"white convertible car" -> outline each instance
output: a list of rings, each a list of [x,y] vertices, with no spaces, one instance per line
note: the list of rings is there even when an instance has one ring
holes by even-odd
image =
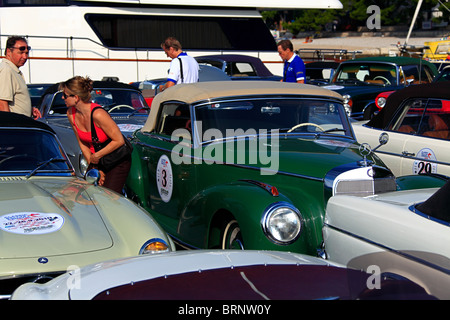
[[[353,123],[353,128],[358,141],[373,146],[377,145],[380,134],[386,132],[389,136],[389,142],[377,149],[376,153],[396,176],[415,174],[439,174],[450,176],[450,81],[436,83],[415,85],[393,92],[387,100],[383,109],[367,123],[363,122]]]
[[[315,257],[293,253],[274,251],[234,250],[183,250],[162,255],[149,255],[106,261],[81,268],[60,276],[44,284],[32,283],[25,284],[16,289],[11,298],[13,300],[31,299],[48,300],[56,299],[61,300],[156,300],[160,309],[162,300],[179,300],[181,305],[186,307],[185,314],[190,314],[185,301],[202,300],[201,305],[207,305],[206,300],[296,300],[323,299],[327,300],[344,299],[436,299],[415,283],[404,279],[380,279],[380,288],[372,287],[372,274],[357,270],[350,270],[340,265]],[[221,308],[216,308],[205,317],[228,314],[221,312]],[[280,316],[280,312],[288,310],[284,308],[276,310],[271,309],[270,314]]]
[[[423,287],[431,294],[441,299],[450,299],[450,181],[441,188],[437,188],[393,192],[366,197],[346,196],[333,196],[328,202],[325,222],[323,227],[324,245],[324,254],[327,259],[343,264],[350,268],[366,270],[379,273],[400,275],[417,283]]]

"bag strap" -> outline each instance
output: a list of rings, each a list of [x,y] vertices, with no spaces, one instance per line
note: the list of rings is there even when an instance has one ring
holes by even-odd
[[[182,60],[182,59],[178,57],[177,59],[179,59],[180,63],[180,73],[182,82],[180,83],[184,83],[183,67]]]
[[[94,107],[91,111],[91,130],[92,142],[95,143],[99,143],[99,140],[96,131],[93,118],[93,114],[96,109],[103,108],[100,106],[96,106],[98,107]]]

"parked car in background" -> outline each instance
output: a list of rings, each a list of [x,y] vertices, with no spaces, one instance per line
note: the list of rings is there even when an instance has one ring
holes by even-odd
[[[114,81],[93,81],[92,101],[102,106],[110,115],[117,124],[122,133],[129,138],[134,131],[142,127],[148,117],[149,109],[140,90],[132,86],[122,83]],[[47,89],[41,101],[40,108],[42,118],[40,121],[47,123],[57,134],[78,176],[84,176],[85,172],[87,168],[87,164],[82,154],[72,128],[67,118],[67,108],[62,97],[62,92],[58,90],[59,82]]]
[[[362,143],[366,142],[373,146],[383,132],[389,133],[389,142],[378,148],[375,152],[393,172],[396,176],[414,174],[441,174],[450,177],[450,159],[449,155],[450,141],[450,81],[435,83],[411,86],[395,92],[388,97],[385,107],[371,120],[366,123],[364,121],[353,123],[353,127],[358,141]]]
[[[332,61],[318,61],[316,62],[311,62],[305,63],[306,75],[306,83],[316,85],[321,85],[328,84],[333,75],[340,63]]]
[[[30,95],[31,101],[33,107],[39,108],[39,104],[42,96],[49,87],[53,85],[54,84],[41,83],[43,84],[27,84],[28,90]]]
[[[430,41],[424,42],[424,52],[423,59],[425,59],[438,62],[448,60],[448,58],[450,54],[450,42],[447,38],[446,40]]]
[[[435,78],[433,82],[437,82],[448,81],[450,80],[450,65],[448,65],[441,69],[441,70],[437,76]]]
[[[167,78],[159,78],[155,79],[147,80],[135,82],[129,84],[141,90],[144,97],[148,105],[150,106],[153,99],[156,94],[159,93],[159,86],[163,85],[167,82]],[[215,67],[204,65],[199,65],[199,82],[212,81],[231,81],[227,74]]]
[[[105,262],[81,268],[76,275],[67,273],[45,284],[25,284],[18,288],[12,296],[13,300],[37,299],[42,300],[175,300],[202,300],[205,305],[205,300],[309,300],[324,299],[328,300],[371,299],[436,299],[429,295],[418,285],[408,280],[388,279],[381,277],[379,281],[379,288],[367,288],[373,275],[362,271],[352,270],[321,259],[309,256],[284,252],[268,251],[248,251],[219,250],[215,251],[180,251],[163,255],[129,258]],[[276,309],[272,304],[258,304],[258,309],[245,310],[250,314],[268,315],[283,314],[283,310]],[[228,310],[203,307],[205,317],[231,314],[231,306]],[[182,314],[188,314],[192,311],[187,304],[183,304]],[[69,285],[77,281],[77,286]]]
[[[172,241],[147,212],[126,198],[105,188],[95,185],[95,170],[90,172],[86,181],[76,177],[69,160],[52,129],[45,124],[22,115],[1,111],[0,120],[0,236],[2,240],[0,251],[0,295],[4,296],[10,294],[20,283],[36,281],[47,281],[55,276],[66,272],[70,266],[82,266],[104,260],[157,252],[166,252],[174,250]]]
[[[345,61],[340,64],[330,82],[324,87],[335,91],[343,95],[345,104],[344,105],[349,115],[358,120],[367,120],[371,118],[377,110],[375,103],[376,96],[381,92],[397,90],[413,84],[428,83],[432,82],[434,77],[438,74],[436,67],[427,61],[421,59],[406,57],[371,57],[367,58],[361,58]]]
[[[246,55],[232,54],[224,54],[222,55],[215,55],[197,56],[195,58],[200,65],[206,65],[215,67],[221,70],[229,76],[233,80],[260,80],[279,81],[283,78],[281,76],[273,75],[270,71],[259,58]]]
[[[379,93],[375,99],[375,104],[377,108],[374,114],[375,116],[386,104],[387,99],[394,91],[387,91]]]
[[[386,101],[390,94],[391,94],[396,91],[385,91],[387,92],[382,92],[376,97],[375,102],[377,109],[376,113],[384,107],[386,103]],[[444,66],[440,71],[438,75],[433,79],[433,83],[437,82],[448,81],[450,80],[450,66]]]
[[[192,248],[234,248],[278,250],[314,254],[321,241],[321,229],[326,201],[333,194],[345,193],[372,194],[396,189],[396,179],[378,158],[361,154],[339,94],[316,86],[268,81],[229,81],[176,85],[155,96],[149,117],[144,127],[133,134],[132,165],[126,186],[126,195],[145,208],[177,242]]]
[[[450,202],[450,181],[441,188],[401,191],[387,193],[369,197],[339,196],[331,197],[328,202],[325,222],[323,230],[325,254],[332,261],[337,262],[358,270],[368,270],[368,268],[379,273],[393,273],[413,281],[424,288],[427,292],[440,299],[450,300],[450,248],[448,244],[450,240],[450,216],[449,212]]]

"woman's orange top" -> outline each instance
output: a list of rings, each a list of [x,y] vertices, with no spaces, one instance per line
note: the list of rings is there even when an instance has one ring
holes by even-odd
[[[91,152],[95,154],[95,150],[92,142],[92,138],[91,131],[88,131],[88,132],[80,130],[76,124],[75,119],[76,108],[72,106],[73,122],[78,134],[81,141],[89,146]],[[97,127],[94,122],[94,126],[99,140],[102,143],[109,139],[109,138],[103,130]],[[93,103],[91,103],[91,112],[94,107],[100,106],[100,105]],[[89,123],[89,127],[90,129],[90,125]]]

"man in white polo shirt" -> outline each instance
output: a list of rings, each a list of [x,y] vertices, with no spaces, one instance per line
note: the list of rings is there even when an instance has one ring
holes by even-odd
[[[27,61],[30,49],[25,38],[17,36],[12,36],[7,39],[5,53],[5,57],[0,65],[0,111],[13,112],[36,118],[40,118],[40,111],[36,108],[32,108],[31,100],[25,80],[22,73],[19,68],[23,66]]]
[[[167,81],[165,85],[160,87],[160,92],[167,88],[181,83],[193,83],[198,82],[199,72],[199,66],[196,60],[192,57],[187,55],[182,49],[180,42],[175,38],[169,36],[161,45],[162,49],[163,49],[168,57],[172,58]]]

